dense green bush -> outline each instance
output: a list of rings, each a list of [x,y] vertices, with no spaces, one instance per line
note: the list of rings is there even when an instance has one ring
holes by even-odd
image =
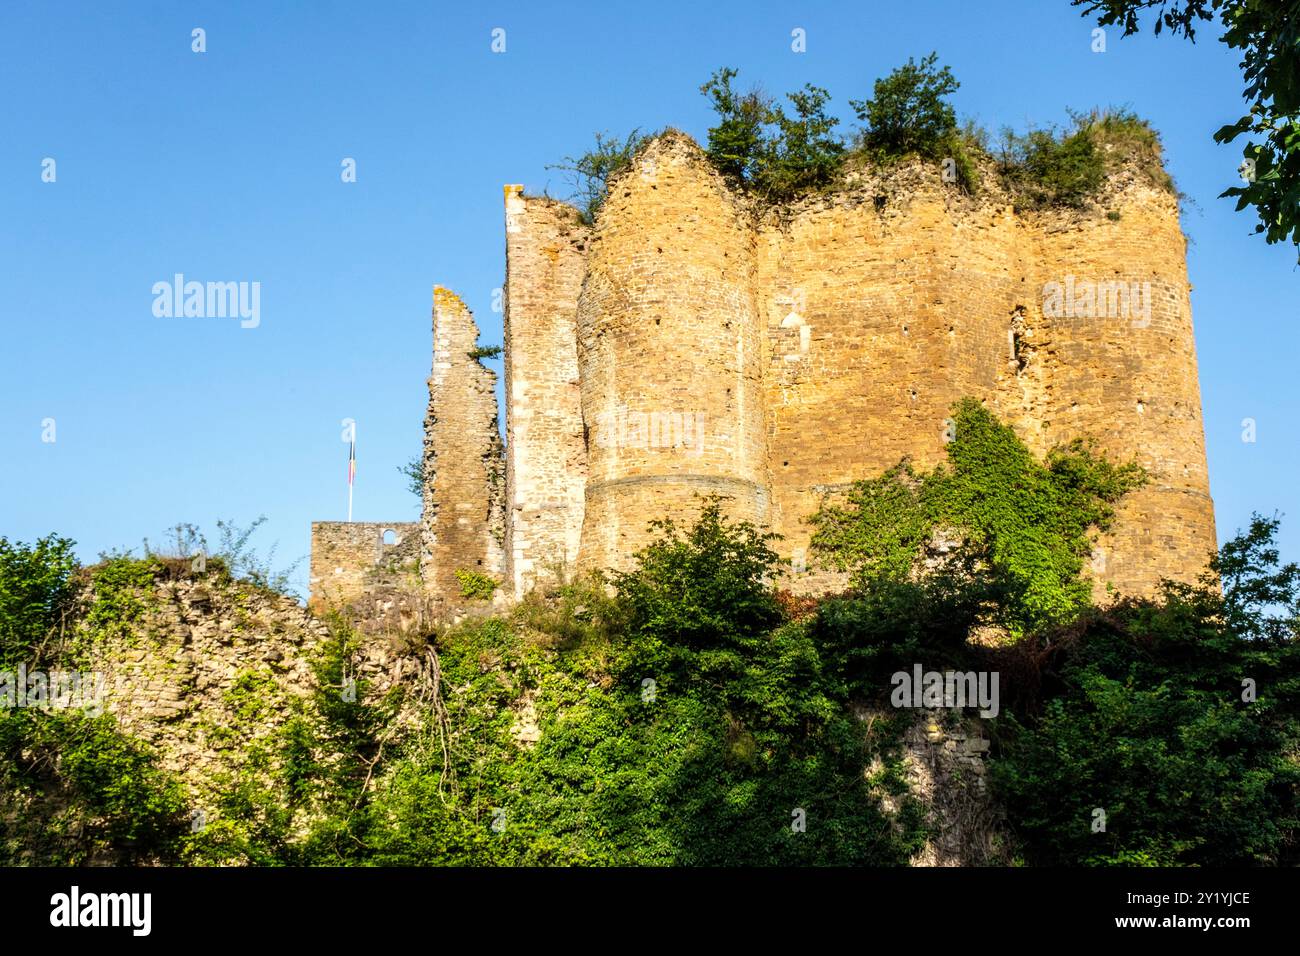
[[[891,674],[915,667],[999,673],[1001,714],[992,720],[989,776],[1018,860],[1031,865],[1295,864],[1300,811],[1300,567],[1279,562],[1275,520],[1260,519],[1223,548],[1198,586],[1168,584],[1159,598],[1092,608],[1080,573],[1092,529],[1106,525],[1115,501],[1141,479],[1136,467],[1110,463],[1079,441],[1038,460],[978,403],[957,406],[946,465],[923,475],[902,464],[814,518],[818,553],[852,572],[850,590],[809,608],[778,599],[772,535],[725,517],[725,499],[707,499],[688,528],[658,521],[656,537],[623,573],[549,583],[504,618],[478,619],[405,640],[405,681],[382,698],[355,677],[361,638],[337,618],[312,657],[315,692],[298,699],[252,662],[224,691],[225,723],[204,730],[221,747],[224,769],[206,785],[202,826],[184,826],[199,798],[159,768],[153,749],[124,734],[111,716],[0,710],[0,860],[59,863],[109,860],[267,865],[707,865],[906,864],[928,838],[924,808],[907,790],[900,741],[916,715],[887,709]],[[74,568],[69,545],[52,538],[34,546],[0,545],[0,599],[13,610],[5,636],[16,660],[31,660],[69,605]],[[102,633],[130,633],[149,594],[143,575],[172,573],[166,559],[102,562],[89,582]],[[1003,625],[1015,640],[971,640],[991,623]],[[269,714],[289,709],[289,717],[268,732]]]
[[[918,63],[911,59],[888,76],[877,80],[870,99],[848,101],[863,125],[860,135],[861,145],[883,157],[899,157],[914,154],[931,160],[945,155],[958,130],[956,112],[946,98],[960,87],[948,66],[936,67],[937,53],[932,53]]]
[[[51,534],[30,545],[0,537],[0,669],[12,668],[22,661],[29,662],[69,611],[75,594],[75,574],[77,567],[72,541]]]
[[[580,598],[588,629],[577,634],[562,624],[556,644],[523,638],[549,620],[534,607],[520,613],[528,628],[511,628],[501,619],[464,625],[437,638],[448,712],[445,730],[436,721],[402,745],[402,755],[381,778],[368,807],[371,860],[384,863],[647,864],[900,863],[923,839],[919,807],[904,798],[897,829],[888,823],[872,785],[900,794],[905,790],[894,750],[898,727],[878,725],[873,738],[839,699],[829,696],[819,651],[803,625],[782,624],[767,577],[776,561],[765,536],[749,525],[726,522],[717,500],[706,502],[700,519],[684,532],[663,521],[660,538],[639,555],[634,569],[614,576],[615,598],[605,605],[582,584],[560,586],[558,600]],[[531,701],[540,738],[532,748],[520,748],[512,736],[522,700]],[[612,615],[623,633],[611,649],[602,632]],[[876,777],[866,781],[862,770],[878,752],[885,754]],[[791,827],[800,809],[809,820],[805,833]]]
[[[82,864],[106,857],[126,861],[149,861],[168,856],[182,834],[187,818],[185,796],[179,782],[158,767],[153,749],[121,732],[112,715],[91,716],[79,710],[0,709],[0,805],[34,814],[39,818],[22,823],[0,822],[0,862],[17,863],[26,848],[46,854],[31,862]]]
[[[1256,517],[1248,531],[1227,543],[1200,586],[1168,585],[1160,601],[1128,601],[1103,614],[1094,615],[1071,634],[1037,637],[1006,653],[1022,660],[1033,657],[1043,685],[1001,721],[991,775],[1027,861],[1034,864],[1153,865],[1292,864],[1300,860],[1296,840],[1300,817],[1300,567],[1280,564],[1272,543],[1278,522]]]
[[[1072,114],[1072,125],[1064,130],[1038,129],[1019,135],[1004,129],[1000,161],[1002,175],[1020,204],[1028,207],[1059,206],[1080,206],[1097,193],[1109,175],[1125,164],[1137,169],[1151,185],[1176,194],[1172,180],[1163,167],[1159,138],[1147,123],[1128,110]]]
[[[1060,136],[1049,130],[1032,130],[1022,136],[1006,133],[1004,144],[1003,168],[1008,180],[1021,188],[1030,205],[1046,205],[1054,203],[1077,205],[1098,189],[1105,177],[1105,165],[1092,137],[1086,130],[1079,130]]]
[[[755,89],[741,93],[731,88],[738,71],[728,68],[718,70],[700,90],[710,99],[719,123],[709,130],[706,153],[720,172],[769,201],[784,201],[831,184],[837,175],[846,149],[834,130],[840,121],[826,112],[830,93],[811,84],[787,95],[790,112]]]
[[[756,89],[740,92],[733,89],[732,82],[738,75],[738,70],[722,67],[699,89],[710,101],[718,121],[708,132],[707,154],[717,169],[736,183],[751,182],[760,174],[768,140],[766,128],[770,122],[771,100]]]

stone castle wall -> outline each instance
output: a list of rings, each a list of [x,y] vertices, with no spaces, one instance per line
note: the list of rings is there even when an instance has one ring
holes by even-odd
[[[454,567],[487,569],[517,598],[551,568],[623,568],[649,539],[648,521],[665,515],[689,522],[703,495],[723,494],[731,514],[778,531],[792,569],[801,568],[811,530],[804,521],[826,498],[907,458],[924,470],[942,461],[952,405],[967,396],[985,401],[1039,455],[1074,438],[1091,434],[1111,457],[1144,465],[1152,480],[1122,500],[1113,531],[1100,538],[1091,568],[1097,589],[1148,595],[1162,578],[1193,579],[1215,547],[1185,257],[1175,198],[1131,172],[1115,178],[1088,209],[1019,210],[993,187],[975,199],[941,182],[937,168],[906,166],[776,211],[760,209],[728,188],[692,139],[673,131],[654,139],[612,183],[595,227],[587,227],[570,207],[506,186],[505,366],[507,441],[502,461],[489,371],[462,359],[477,337],[467,310],[445,290],[435,313],[438,341],[428,423],[424,587],[434,594],[455,594]],[[788,575],[797,591],[833,586],[834,577],[813,569]],[[1083,289],[1101,283],[1102,300],[1054,302],[1047,290]],[[503,493],[492,477],[494,467],[504,470]]]
[[[376,592],[398,592],[409,590],[412,581],[418,579],[421,530],[420,523],[314,522],[311,529],[310,590],[309,607],[318,612],[347,607]]]
[[[582,525],[587,465],[580,394],[576,325],[578,295],[583,281],[588,230],[573,207],[550,199],[524,197],[520,186],[506,186],[506,269],[504,329],[507,448],[506,481],[505,575],[508,589],[518,598],[539,578],[575,564]]]
[[[618,566],[648,541],[647,520],[663,515],[687,518],[702,494],[718,493],[731,497],[734,515],[764,525],[770,518],[762,377],[762,338],[754,286],[755,249],[745,212],[713,169],[667,140],[646,150],[606,198],[592,243],[577,316],[583,418],[588,430],[588,474],[579,564],[591,568]]]
[[[420,572],[426,591],[436,600],[456,602],[460,593],[457,569],[499,577],[504,567],[504,460],[497,420],[496,375],[470,354],[478,345],[478,330],[470,311],[452,291],[435,286],[433,317],[434,352],[425,435],[424,464],[423,541]]]
[[[786,221],[767,220],[760,229],[758,296],[764,304],[768,346],[766,390],[775,527],[792,553],[806,547],[810,531],[802,519],[816,509],[823,494],[884,470],[906,456],[925,469],[943,461],[946,423],[953,402],[968,395],[984,400],[1038,455],[1087,433],[1117,460],[1136,459],[1152,475],[1149,484],[1125,497],[1115,530],[1101,540],[1092,567],[1100,589],[1108,582],[1127,593],[1150,593],[1162,577],[1187,579],[1198,573],[1215,544],[1182,236],[1174,197],[1138,183],[1127,183],[1109,197],[1111,215],[1056,212],[1015,214],[1008,205],[974,201],[942,186],[933,175],[888,196],[865,189],[854,195],[811,202]],[[1044,288],[1114,281],[1141,289],[1149,315],[1131,303],[1127,314],[1045,315]]]
[[[977,201],[940,182],[937,171],[918,168],[887,182],[866,178],[854,188],[775,213],[747,215],[690,138],[672,133],[657,139],[614,184],[592,240],[578,316],[584,419],[590,429],[625,407],[634,418],[615,441],[591,442],[581,564],[625,566],[652,516],[688,514],[694,491],[731,493],[735,512],[783,534],[782,550],[794,560],[806,552],[810,530],[805,521],[826,496],[909,457],[921,469],[942,462],[951,407],[966,395],[983,400],[1039,454],[1081,435],[1093,435],[1110,456],[1143,464],[1152,480],[1125,498],[1115,529],[1100,541],[1092,567],[1099,591],[1109,583],[1125,593],[1151,593],[1162,577],[1194,578],[1215,546],[1182,234],[1174,196],[1135,179],[1113,183],[1104,210],[1019,212],[996,196]],[[1138,293],[1128,302],[1098,303],[1086,315],[1052,315],[1043,290],[1114,282]],[[689,408],[703,411],[703,449],[666,440],[654,421],[673,423]],[[808,588],[826,585],[825,578],[809,572]]]

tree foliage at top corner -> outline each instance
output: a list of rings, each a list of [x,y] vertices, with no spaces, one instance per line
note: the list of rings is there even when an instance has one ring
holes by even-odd
[[[1254,232],[1264,234],[1267,243],[1290,241],[1300,249],[1300,1],[1262,2],[1258,0],[1070,0],[1073,6],[1083,7],[1082,16],[1096,16],[1100,26],[1121,25],[1126,36],[1139,32],[1143,14],[1154,10],[1154,31],[1158,36],[1164,29],[1194,42],[1199,25],[1219,20],[1222,42],[1240,53],[1247,113],[1235,122],[1224,126],[1213,135],[1216,142],[1226,144],[1246,135],[1247,139],[1239,172],[1244,185],[1228,187],[1221,196],[1237,198],[1237,211],[1253,206],[1259,218]]]

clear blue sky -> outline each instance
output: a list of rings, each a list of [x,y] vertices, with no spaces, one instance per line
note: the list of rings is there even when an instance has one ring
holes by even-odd
[[[158,536],[174,523],[270,518],[259,539],[288,561],[309,552],[309,522],[346,515],[344,416],[358,420],[357,520],[415,520],[419,505],[396,468],[419,450],[431,351],[431,285],[455,288],[475,310],[486,344],[501,342],[491,291],[503,283],[503,183],[566,195],[565,177],[546,166],[591,144],[593,131],[677,126],[703,139],[710,117],[698,87],[721,64],[779,94],[810,81],[829,88],[840,112],[906,57],[936,50],[961,81],[957,110],[991,128],[1064,121],[1066,108],[1129,104],[1162,132],[1172,175],[1195,204],[1185,219],[1212,485],[1221,540],[1259,511],[1283,511],[1283,555],[1300,559],[1299,415],[1294,251],[1250,236],[1252,220],[1215,196],[1234,179],[1240,149],[1213,145],[1211,132],[1242,113],[1237,60],[1209,30],[1195,46],[1171,37],[1109,38],[1107,53],[1091,53],[1091,24],[1064,0],[618,4],[273,2],[69,4],[7,0],[0,9],[0,302],[0,439],[9,456],[0,474],[0,535],[27,540],[55,531],[77,539],[82,559]],[[179,272],[193,279],[261,282],[261,326],[242,330],[235,319],[155,319],[151,286]],[[340,183],[342,158],[356,158],[358,183]],[[1244,417],[1257,419],[1258,442],[1241,442]],[[206,29],[207,53],[191,52],[192,28]],[[792,29],[806,29],[807,53],[791,52]],[[43,158],[56,159],[57,182],[41,182]],[[506,30],[506,53],[491,52],[491,31]],[[56,419],[56,442],[41,442],[44,418]]]

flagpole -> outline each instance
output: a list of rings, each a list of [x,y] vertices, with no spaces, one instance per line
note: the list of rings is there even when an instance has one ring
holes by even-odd
[[[353,488],[355,469],[355,423],[353,423],[350,447],[348,482],[348,513],[347,522],[352,523],[353,505]]]

